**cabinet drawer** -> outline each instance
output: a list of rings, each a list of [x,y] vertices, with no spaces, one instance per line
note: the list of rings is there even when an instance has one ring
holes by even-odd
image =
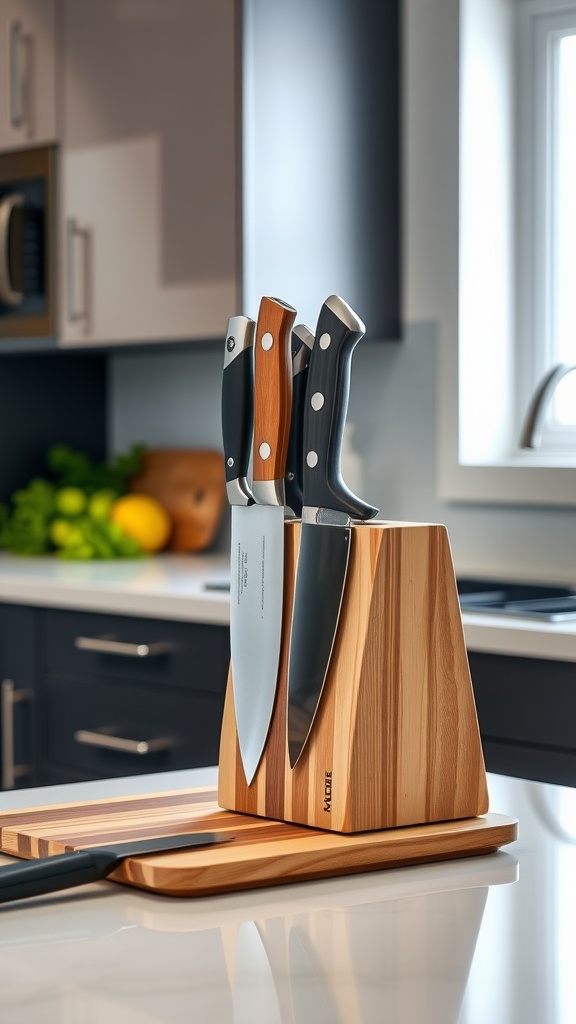
[[[47,670],[80,675],[87,673],[127,680],[170,684],[216,693],[223,692],[228,664],[228,634],[225,627],[105,614],[49,610],[45,618],[45,641]]]
[[[45,731],[42,740],[42,762],[104,778],[217,764],[223,702],[223,698],[168,688],[136,687],[116,678],[93,684],[89,681],[76,682],[57,676],[50,676],[43,702],[43,720]]]

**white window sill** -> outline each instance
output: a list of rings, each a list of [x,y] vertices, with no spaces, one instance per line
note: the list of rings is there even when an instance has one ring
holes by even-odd
[[[530,454],[525,457],[520,456],[516,459],[506,459],[490,465],[463,465],[454,460],[443,458],[439,469],[439,496],[445,501],[489,504],[532,505],[555,507],[562,506],[576,506],[576,461],[574,456],[557,456],[552,461],[549,455]]]

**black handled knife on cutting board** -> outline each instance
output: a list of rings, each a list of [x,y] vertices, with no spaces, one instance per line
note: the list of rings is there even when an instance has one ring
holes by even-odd
[[[302,513],[303,501],[302,485],[303,467],[303,420],[308,368],[314,339],[312,332],[302,323],[293,328],[291,341],[293,386],[292,411],[285,479],[286,513],[300,519]]]
[[[72,851],[22,863],[12,864],[0,868],[0,903],[66,889],[100,880],[107,877],[125,858],[215,844],[229,841],[234,837],[228,834],[197,832],[118,843]]]
[[[275,699],[281,640],[284,574],[284,479],[292,409],[292,374],[290,340],[296,310],[280,300],[264,297],[261,301],[254,341],[254,386],[252,470],[252,488],[255,504],[232,502],[230,632],[234,704],[240,754],[247,783],[251,785],[265,745]],[[226,406],[238,410],[241,400],[234,392],[240,374],[230,375],[234,368],[234,356],[230,356],[228,339],[223,378],[223,427],[225,458],[228,470],[234,428],[231,415],[227,421],[224,415]],[[242,343],[249,349],[249,340],[245,337]]]
[[[365,520],[373,518],[379,511],[353,494],[341,477],[340,458],[349,394],[350,366],[353,350],[365,332],[364,324],[345,301],[335,294],[326,300],[320,312],[309,365],[303,425],[303,503],[301,537],[294,596],[290,643],[288,681],[287,731],[290,765],[294,767],[307,741],[320,700],[332,653],[346,581],[351,541],[352,519]]]

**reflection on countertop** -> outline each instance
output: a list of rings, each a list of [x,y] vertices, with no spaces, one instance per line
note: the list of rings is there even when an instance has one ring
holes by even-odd
[[[61,1024],[61,1020],[106,1020],[108,1024],[212,1020],[212,1024],[330,1024],[381,1024],[384,1020],[413,1024],[571,1024],[576,1018],[576,987],[571,954],[576,936],[574,905],[576,870],[576,791],[490,775],[491,809],[520,818],[520,838],[504,851],[492,855],[193,900],[157,896],[105,882],[0,908],[0,1008],[21,1024]],[[129,779],[40,791],[44,802],[131,791]],[[207,783],[207,770],[149,777],[148,789],[182,788]]]

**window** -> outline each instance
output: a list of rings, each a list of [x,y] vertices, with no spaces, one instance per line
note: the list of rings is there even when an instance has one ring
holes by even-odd
[[[457,338],[444,341],[441,358],[439,496],[448,500],[515,504],[576,505],[576,373],[557,373],[538,410],[546,412],[546,440],[530,451],[521,444],[538,384],[559,364],[576,365],[576,0],[460,0],[459,221]]]

